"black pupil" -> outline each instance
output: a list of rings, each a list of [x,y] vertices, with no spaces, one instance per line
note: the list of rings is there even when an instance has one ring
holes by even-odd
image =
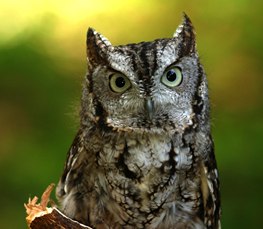
[[[122,77],[118,77],[115,81],[116,86],[120,88],[124,87],[125,83],[125,79]]]
[[[174,70],[170,70],[169,73],[168,71],[166,76],[168,81],[172,82],[175,81],[177,76]]]

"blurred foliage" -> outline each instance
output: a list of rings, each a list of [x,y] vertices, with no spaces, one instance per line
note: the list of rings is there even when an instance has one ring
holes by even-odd
[[[180,22],[182,12],[186,12],[191,19],[197,31],[197,41],[199,54],[208,76],[212,106],[212,128],[221,182],[223,215],[222,228],[262,228],[263,224],[261,219],[263,199],[261,192],[263,187],[262,176],[263,144],[262,146],[263,128],[262,114],[263,110],[262,90],[263,86],[262,74],[263,68],[263,31],[262,1],[236,0],[230,2],[224,0],[176,1],[172,0],[114,1],[100,0],[96,2],[89,1],[40,1],[26,0],[21,2],[13,0],[0,3],[0,149],[0,185],[1,189],[0,204],[0,228],[27,228],[23,203],[27,202],[28,197],[41,196],[46,187],[52,182],[57,183],[61,174],[68,149],[77,130],[77,112],[86,65],[85,48],[85,33],[90,25],[107,37],[115,45],[171,36]],[[53,191],[52,198],[56,199]]]

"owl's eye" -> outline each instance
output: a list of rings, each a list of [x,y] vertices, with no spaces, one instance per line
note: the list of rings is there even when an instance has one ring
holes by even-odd
[[[181,70],[179,68],[175,67],[172,68],[166,71],[162,77],[161,81],[166,85],[171,87],[175,87],[179,85],[182,81],[183,77],[182,76]]]
[[[115,73],[117,74],[112,74],[110,77],[110,87],[113,92],[115,92],[119,93],[123,92],[129,88],[131,84],[128,78],[125,76],[119,73]]]

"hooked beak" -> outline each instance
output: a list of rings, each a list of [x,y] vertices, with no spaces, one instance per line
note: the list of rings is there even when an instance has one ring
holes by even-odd
[[[145,108],[147,112],[149,119],[152,120],[153,114],[153,108],[152,101],[153,100],[149,99],[145,101]]]

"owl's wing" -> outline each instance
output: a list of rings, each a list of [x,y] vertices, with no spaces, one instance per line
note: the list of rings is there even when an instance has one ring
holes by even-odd
[[[60,210],[69,217],[78,221],[85,224],[90,225],[89,216],[88,212],[91,212],[94,207],[92,199],[95,196],[91,194],[94,190],[94,182],[97,178],[97,174],[95,169],[94,160],[94,156],[84,145],[84,140],[82,136],[82,130],[80,129],[77,134],[68,152],[62,175],[56,189],[56,196],[60,204]]]
[[[81,167],[82,160],[81,162],[80,157],[82,157],[83,153],[83,148],[81,144],[81,134],[79,130],[67,154],[67,157],[61,177],[56,189],[56,196],[59,201],[59,202],[63,202],[64,198],[66,198],[69,194],[73,188],[77,186],[77,184],[81,183],[81,172],[78,170],[81,170],[82,165]]]
[[[204,218],[206,226],[206,228],[221,228],[220,224],[221,212],[221,201],[220,194],[219,179],[216,161],[215,157],[213,140],[211,134],[210,136],[212,144],[212,145],[209,150],[208,155],[204,160],[203,165],[203,171],[204,173],[202,177],[202,192],[204,204]]]

